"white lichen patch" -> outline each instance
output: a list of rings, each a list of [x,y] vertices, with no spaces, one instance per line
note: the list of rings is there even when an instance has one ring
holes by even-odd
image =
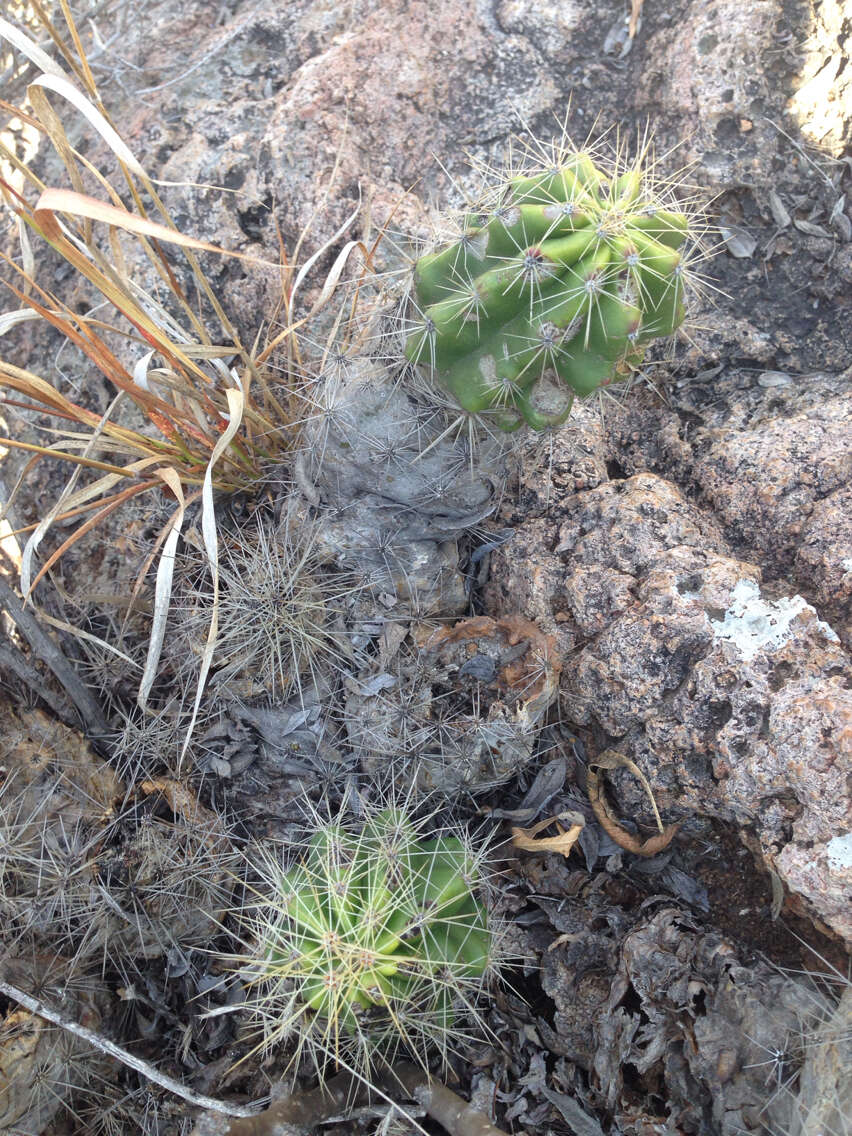
[[[729,607],[722,620],[711,620],[714,636],[734,643],[743,659],[749,661],[762,652],[773,652],[792,636],[791,624],[803,611],[816,611],[802,596],[785,597],[775,601],[762,599],[757,583],[750,579],[743,579],[738,582],[733,591]],[[837,642],[838,637],[831,627],[823,621],[817,621],[817,626],[826,638]]]
[[[830,869],[835,872],[852,869],[852,831],[835,837],[826,844],[826,853]]]

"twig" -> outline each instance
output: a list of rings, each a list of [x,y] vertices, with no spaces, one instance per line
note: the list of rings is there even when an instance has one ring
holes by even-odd
[[[102,737],[109,734],[109,727],[101,709],[95,698],[79,677],[61,650],[44,631],[31,611],[25,609],[15,593],[4,578],[0,575],[0,609],[5,609],[29,643],[31,648],[51,670],[76,708],[86,732],[90,737]]]
[[[440,1082],[425,1073],[418,1067],[406,1063],[395,1066],[392,1072],[412,1098],[420,1105],[431,1118],[439,1122],[451,1136],[507,1136],[504,1132],[494,1126],[486,1116]]]
[[[433,1119],[439,1122],[451,1136],[507,1136],[504,1132],[493,1125],[484,1114],[418,1067],[406,1062],[389,1068],[381,1079],[385,1092],[379,1087],[362,1083],[358,1086],[350,1073],[341,1073],[318,1088],[307,1092],[293,1094],[274,1103],[262,1113],[243,1119],[230,1121],[220,1115],[200,1117],[191,1136],[304,1136],[324,1120],[378,1097],[387,1099],[387,1092],[400,1091],[413,1100]]]
[[[5,669],[12,672],[23,682],[47,705],[60,721],[69,726],[76,722],[75,714],[70,705],[58,696],[45,685],[41,676],[25,659],[19,649],[0,644],[0,670]]]
[[[32,1013],[49,1021],[81,1039],[103,1053],[109,1055],[161,1087],[179,1096],[190,1104],[209,1111],[236,1117],[250,1117],[256,1110],[252,1107],[223,1102],[195,1092],[180,1082],[162,1073],[148,1063],[107,1039],[59,1013],[39,1000],[0,978],[0,992],[16,1001]]]

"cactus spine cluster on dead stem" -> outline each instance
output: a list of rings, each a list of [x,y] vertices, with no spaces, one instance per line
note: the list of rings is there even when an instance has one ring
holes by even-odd
[[[387,808],[368,817],[359,833],[350,832],[337,820],[322,825],[309,840],[301,863],[284,870],[269,862],[260,869],[268,888],[249,924],[259,954],[252,966],[257,992],[254,1002],[270,1044],[292,1033],[319,1058],[345,1056],[368,1069],[374,1054],[386,1057],[402,1044],[423,1061],[434,1047],[447,1052],[458,1003],[468,1006],[494,962],[494,943],[484,907],[474,893],[482,874],[482,857],[459,832],[444,832],[430,839],[420,838],[420,827],[399,808]]]
[[[418,312],[406,342],[406,356],[449,390],[463,409],[472,413],[491,412],[502,429],[513,430],[524,421],[537,430],[556,425],[568,418],[574,393],[583,396],[627,376],[641,361],[647,342],[672,333],[684,319],[684,267],[681,248],[691,229],[687,214],[664,207],[647,184],[642,165],[608,178],[588,154],[576,153],[547,171],[509,178],[502,194],[502,204],[488,215],[466,215],[459,240],[421,257],[415,265],[414,296]],[[555,375],[566,388],[567,399],[556,413],[545,413],[533,404],[533,388],[544,375]]]

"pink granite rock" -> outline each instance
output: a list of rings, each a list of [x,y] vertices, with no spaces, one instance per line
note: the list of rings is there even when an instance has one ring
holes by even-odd
[[[819,374],[800,378],[781,372],[766,372],[699,387],[675,388],[667,406],[649,392],[626,402],[608,416],[605,449],[627,474],[650,468],[678,482],[692,496],[710,509],[736,553],[759,564],[765,579],[802,592],[848,645],[852,645],[852,437],[849,424],[852,413],[852,370],[838,376]],[[708,399],[715,384],[717,397]]]
[[[576,643],[563,665],[563,709],[568,718],[589,728],[602,749],[612,746],[638,762],[652,784],[659,806],[670,819],[699,813],[732,822],[753,836],[762,856],[811,913],[852,941],[852,867],[831,852],[833,840],[852,830],[852,702],[849,661],[835,633],[800,596],[761,591],[758,566],[732,558],[713,521],[689,503],[675,485],[645,473],[563,498],[556,521],[532,520],[494,554],[488,601],[493,613],[520,610],[546,626],[547,608],[563,644]],[[633,777],[621,771],[612,778],[622,816],[650,818],[647,802]]]

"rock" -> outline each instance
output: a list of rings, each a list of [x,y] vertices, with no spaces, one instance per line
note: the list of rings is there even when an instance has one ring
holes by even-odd
[[[790,1130],[797,1136],[817,1136],[822,1132],[843,1132],[852,1113],[852,1081],[848,1075],[852,1064],[852,985],[847,984],[835,1009],[828,1008],[822,1015],[822,1019],[806,1038],[806,1058],[801,1077],[794,1120],[798,1122]],[[816,1002],[816,1009],[822,1009],[822,999]]]
[[[710,501],[736,546],[754,551],[768,576],[795,575],[816,599],[829,602],[832,617],[844,627],[852,620],[851,590],[841,582],[848,571],[842,564],[852,553],[852,495],[848,489],[852,474],[852,449],[849,432],[852,392],[791,417],[769,416],[742,430],[721,429],[715,436],[697,438],[693,449],[704,449],[693,470],[696,487]],[[831,531],[839,546],[826,550],[826,530]],[[818,570],[816,590],[811,568]]]
[[[766,579],[800,590],[849,646],[852,642],[852,529],[852,457],[848,424],[852,408],[852,370],[836,376],[817,373],[804,379],[781,372],[763,372],[751,377],[708,378],[706,383],[675,388],[669,407],[647,394],[620,405],[607,419],[609,454],[626,473],[651,469],[677,481],[693,498],[708,506],[737,555],[758,562]]]
[[[802,132],[812,144],[838,158],[842,156],[850,141],[850,117],[849,108],[852,104],[852,77],[847,69],[850,43],[847,12],[841,0],[824,0],[814,11],[810,47],[803,70],[797,80],[796,91],[789,103],[789,111],[802,125]]]
[[[685,25],[677,17],[664,22],[651,32],[647,49],[651,62],[639,79],[638,103],[697,123],[697,131],[687,144],[690,157],[698,159],[711,184],[726,187],[736,183],[749,183],[768,174],[762,153],[774,143],[772,124],[763,120],[757,108],[769,93],[768,57],[775,44],[777,25],[782,18],[782,6],[774,0],[761,0],[744,6],[737,0],[714,0],[691,10]]]
[[[648,776],[660,807],[672,820],[699,813],[732,822],[753,833],[761,855],[810,911],[847,939],[852,939],[852,868],[829,855],[829,842],[852,827],[852,807],[847,780],[852,769],[852,694],[848,688],[849,662],[832,628],[801,598],[761,593],[759,567],[734,559],[713,520],[688,503],[677,487],[649,473],[572,495],[561,502],[558,521],[532,520],[518,529],[513,540],[493,553],[493,578],[487,589],[488,610],[533,612],[545,631],[553,627],[561,649],[573,651],[563,663],[563,713],[592,730],[602,749],[612,746],[636,761]],[[651,818],[641,791],[628,774],[614,775],[621,816]]]
[[[571,493],[595,487],[608,479],[606,437],[601,428],[601,416],[598,408],[593,402],[587,403],[577,401],[572,412],[569,428],[543,435],[527,434],[521,436],[519,486],[524,496],[524,509],[547,510],[551,502],[567,492]]]
[[[823,498],[815,501],[802,529],[801,537],[796,548],[793,570],[794,579],[802,590],[834,627],[846,646],[852,648],[852,486],[846,484]]]

